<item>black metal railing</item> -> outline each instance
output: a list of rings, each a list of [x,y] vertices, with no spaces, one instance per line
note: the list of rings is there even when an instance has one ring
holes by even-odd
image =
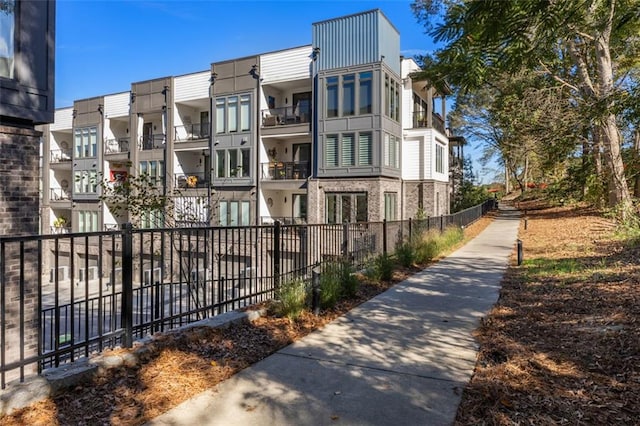
[[[126,137],[127,138],[117,138],[119,139],[111,138],[105,140],[105,149],[104,153],[107,155],[112,154],[128,153],[130,149],[130,138]]]
[[[72,157],[72,153],[71,149],[55,149],[50,151],[50,163],[58,163],[71,161]]]
[[[139,144],[139,150],[146,150],[163,149],[165,142],[165,134],[154,134],[152,135],[145,135],[140,137]]]
[[[307,179],[310,175],[310,163],[306,161],[299,161],[297,162],[277,162],[261,163],[262,173],[262,180],[290,180]]]
[[[310,123],[311,111],[308,107],[307,109],[294,107],[288,107],[274,108],[262,110],[262,126],[267,127],[296,124],[305,123]]]
[[[50,200],[53,201],[67,201],[71,200],[71,195],[70,191],[65,189],[59,188],[50,188]]]
[[[433,128],[439,131],[442,135],[447,135],[445,123],[444,119],[439,115],[435,113],[432,113],[431,125],[429,125],[428,117],[426,112],[422,112],[418,111],[413,113],[413,128]]]
[[[204,139],[207,139],[209,136],[210,123],[194,123],[196,124],[191,124],[176,126],[174,128],[175,135],[174,140],[176,142],[185,142]]]
[[[174,175],[175,179],[175,184],[177,188],[208,188],[208,181],[206,177],[206,173],[202,172],[191,172],[193,173],[176,174]]]
[[[159,331],[164,331],[270,299],[281,282],[294,278],[311,279],[311,268],[326,262],[347,261],[355,267],[362,267],[374,256],[388,252],[420,230],[435,228],[443,229],[450,225],[466,226],[495,206],[493,199],[483,204],[455,214],[427,219],[386,222],[306,225],[274,223],[270,225],[239,227],[196,227],[161,229],[135,229],[125,223],[120,230],[59,235],[0,237],[0,384],[3,389],[10,380],[24,380],[27,368],[37,366],[38,371],[70,363],[116,345],[130,346],[134,340]]]

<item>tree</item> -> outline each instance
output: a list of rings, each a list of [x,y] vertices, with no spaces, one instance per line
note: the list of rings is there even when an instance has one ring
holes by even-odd
[[[628,69],[634,65],[630,58],[637,58],[639,50],[638,33],[640,26],[640,2],[636,0],[589,0],[578,2],[539,0],[503,1],[497,0],[448,1],[427,0],[415,0],[412,5],[415,14],[437,40],[446,44],[436,54],[437,67],[429,74],[436,81],[445,77],[448,81],[463,91],[481,87],[498,74],[526,71],[552,79],[570,91],[577,107],[586,115],[583,119],[591,125],[589,133],[593,146],[601,146],[608,180],[610,205],[619,205],[624,217],[631,209],[631,197],[625,176],[621,150],[618,103],[624,96],[623,83],[628,82]],[[436,14],[442,14],[442,21],[432,25],[430,20]]]

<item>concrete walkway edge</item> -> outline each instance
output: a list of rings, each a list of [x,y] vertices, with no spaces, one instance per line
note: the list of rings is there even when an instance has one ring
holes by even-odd
[[[473,374],[478,347],[471,334],[499,296],[500,284],[516,242],[519,223],[519,212],[502,206],[500,214],[480,235],[446,258],[400,283],[317,331],[242,371],[223,383],[187,401],[147,424],[154,425],[448,425],[453,424],[463,390]]]

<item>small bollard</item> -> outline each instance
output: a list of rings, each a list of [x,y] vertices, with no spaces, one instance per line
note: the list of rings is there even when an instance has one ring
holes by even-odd
[[[518,239],[517,242],[517,264],[519,267],[522,263],[523,259],[523,249],[522,240]]]
[[[320,311],[320,266],[317,266],[312,269],[312,310],[314,315],[319,315]]]

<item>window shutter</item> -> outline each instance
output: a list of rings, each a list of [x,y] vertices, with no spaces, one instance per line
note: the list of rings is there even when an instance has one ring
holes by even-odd
[[[342,138],[342,166],[351,166],[355,164],[354,162],[355,158],[354,151],[354,134],[345,134]]]
[[[338,165],[337,136],[335,135],[326,135],[325,152],[325,166],[330,167],[335,167]]]
[[[358,155],[358,165],[372,165],[372,134],[370,133],[359,134]]]

